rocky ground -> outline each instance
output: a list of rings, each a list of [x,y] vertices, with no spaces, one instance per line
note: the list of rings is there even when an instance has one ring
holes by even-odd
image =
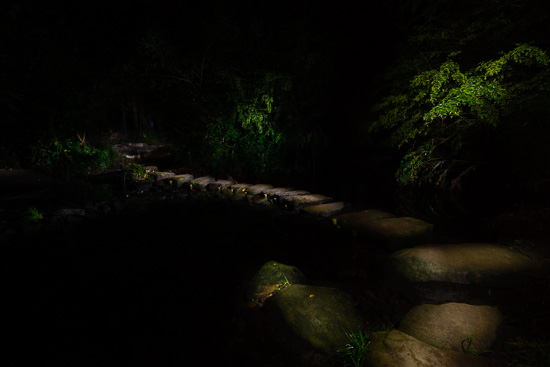
[[[323,195],[288,195],[295,190],[254,185],[231,188],[233,183],[176,176],[177,170],[156,182],[124,190],[116,170],[84,181],[63,182],[29,171],[0,171],[0,240],[2,244],[3,290],[9,306],[9,327],[3,342],[21,357],[22,365],[50,361],[63,365],[180,365],[200,357],[204,365],[343,365],[338,353],[333,353],[341,338],[326,347],[324,337],[307,340],[311,325],[306,322],[311,313],[302,313],[302,329],[295,328],[279,315],[296,315],[310,307],[336,315],[338,307],[330,312],[329,302],[352,307],[339,294],[346,294],[355,310],[344,313],[361,320],[365,331],[382,330],[374,334],[368,362],[374,366],[491,365],[516,366],[527,365],[548,340],[550,278],[546,271],[522,272],[533,263],[544,265],[547,257],[544,247],[518,243],[516,247],[466,244],[415,218],[400,219],[386,212],[359,210],[343,203],[329,202]],[[298,268],[304,279],[278,278],[251,298],[250,284],[262,266],[273,261]],[[483,259],[477,268],[465,270],[458,259]],[[348,322],[328,316],[327,327],[339,328]],[[29,208],[37,208],[43,218],[31,217]],[[288,305],[301,305],[297,311],[285,311]],[[439,243],[438,247],[422,247],[421,243]],[[218,186],[209,191],[206,186],[216,181]],[[412,361],[399,354],[406,349]],[[425,333],[426,328],[440,333]]]

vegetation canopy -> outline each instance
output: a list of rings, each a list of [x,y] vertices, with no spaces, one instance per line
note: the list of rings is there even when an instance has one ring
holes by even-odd
[[[428,183],[452,189],[459,187],[462,178],[477,165],[484,163],[483,145],[488,141],[480,141],[479,137],[489,136],[489,140],[499,131],[511,129],[518,124],[524,124],[528,114],[542,109],[541,98],[548,99],[550,75],[548,69],[550,58],[542,49],[526,44],[520,44],[494,60],[480,62],[470,70],[463,71],[454,59],[460,52],[454,52],[437,68],[419,73],[411,79],[407,87],[388,96],[374,107],[379,117],[369,125],[369,131],[390,130],[390,144],[403,150],[404,154],[395,177],[401,185]]]

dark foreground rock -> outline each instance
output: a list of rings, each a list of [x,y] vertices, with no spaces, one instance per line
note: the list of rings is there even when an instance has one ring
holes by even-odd
[[[448,303],[440,305],[425,304],[416,306],[405,315],[399,325],[399,330],[423,342],[439,348],[447,349],[461,352],[466,351],[480,353],[491,349],[497,340],[499,329],[503,323],[503,318],[499,310],[490,306],[479,306],[460,303]]]
[[[471,354],[436,348],[398,330],[393,330],[389,332],[376,332],[372,335],[367,355],[368,365],[372,367],[483,367],[496,367],[500,365],[488,358],[480,356],[475,356]]]
[[[335,288],[322,287],[296,284],[282,289],[266,301],[266,309],[276,324],[296,347],[300,348],[320,351],[328,354],[332,354],[345,345],[347,341],[346,332],[362,330],[363,322],[352,299],[345,293]]]

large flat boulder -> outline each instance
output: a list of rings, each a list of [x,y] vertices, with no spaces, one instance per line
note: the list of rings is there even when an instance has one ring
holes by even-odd
[[[376,332],[372,334],[367,354],[367,365],[374,367],[498,367],[498,363],[488,358],[467,353],[436,348],[398,330],[394,330],[387,332]]]
[[[500,245],[487,243],[460,243],[458,244],[427,244],[401,250],[394,253],[390,256],[392,266],[394,270],[411,282],[429,282],[433,281],[463,284],[474,284],[506,287],[521,279],[521,275],[534,272],[542,267],[540,263],[516,251]]]
[[[511,288],[521,286],[526,280],[528,275],[535,273],[542,269],[542,264],[514,250],[496,244],[482,243],[460,243],[458,244],[427,244],[400,250],[390,255],[386,264],[387,278],[394,287],[399,289],[415,302],[419,300],[434,302],[461,302],[486,295],[490,288]]]
[[[345,345],[347,341],[346,332],[362,330],[363,322],[353,301],[347,294],[335,288],[322,287],[296,284],[282,289],[266,301],[266,309],[276,325],[283,331],[289,341],[294,342],[297,348],[305,350],[316,350],[332,354]]]
[[[413,307],[400,321],[398,329],[403,332],[423,342],[435,347],[462,352],[466,351],[474,353],[479,353],[491,349],[497,338],[503,319],[499,310],[490,306],[479,306],[462,303],[447,303],[442,305],[424,304]]]
[[[182,187],[184,184],[188,183],[194,179],[194,176],[191,174],[179,174],[181,175],[176,175],[170,178],[174,183],[173,186],[174,186],[178,188]]]

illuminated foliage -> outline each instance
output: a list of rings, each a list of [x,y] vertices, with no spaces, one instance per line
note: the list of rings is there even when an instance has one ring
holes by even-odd
[[[406,151],[396,175],[398,182],[402,184],[433,183],[440,186],[450,183],[452,188],[457,185],[462,177],[469,172],[479,157],[472,156],[470,148],[475,139],[476,134],[493,129],[501,129],[504,122],[515,118],[517,114],[540,101],[538,96],[545,96],[550,90],[550,75],[548,71],[550,59],[545,52],[537,47],[521,44],[494,60],[481,62],[475,67],[464,72],[460,68],[459,64],[452,59],[459,54],[455,52],[437,68],[420,73],[412,78],[408,87],[395,94],[390,95],[375,107],[380,116],[370,127],[371,132],[383,129],[391,129],[391,144]]]

